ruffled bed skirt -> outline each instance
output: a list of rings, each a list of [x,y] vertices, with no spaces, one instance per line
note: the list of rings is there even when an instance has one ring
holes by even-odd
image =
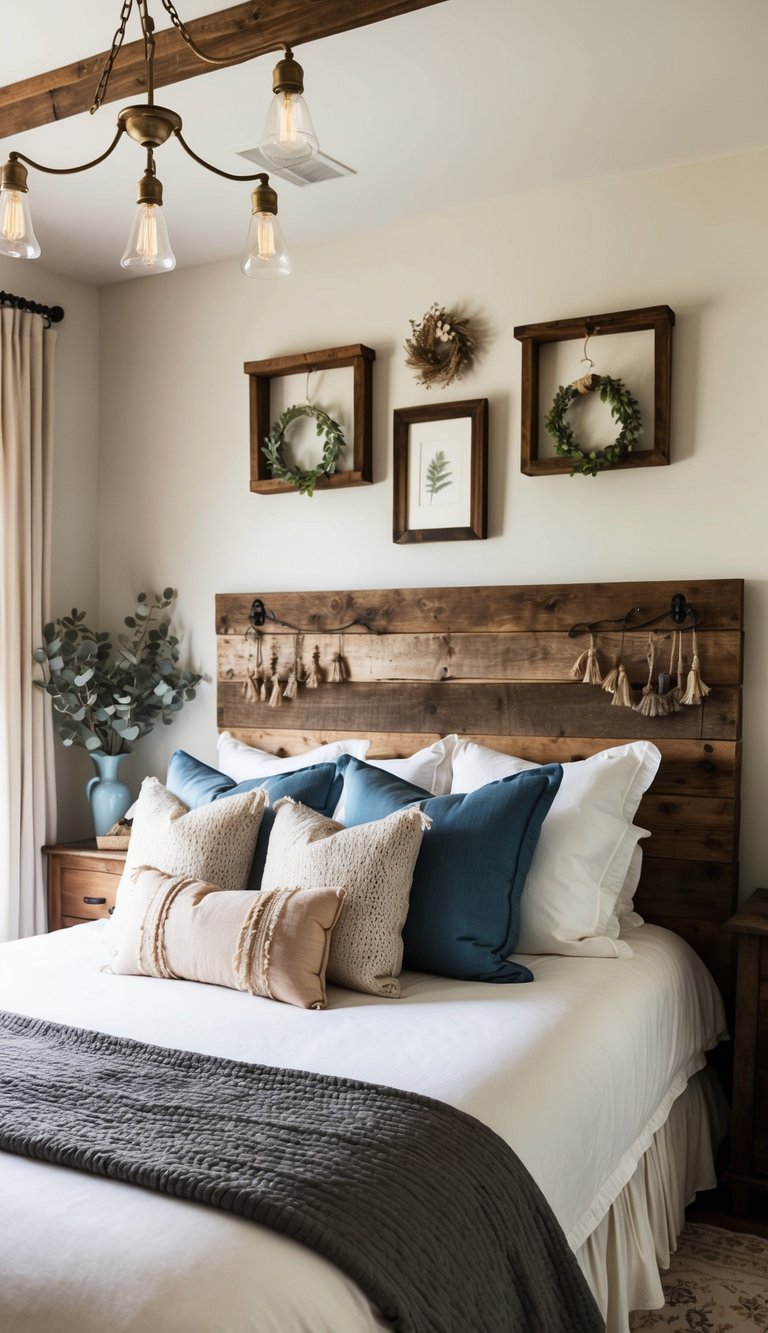
[[[667,1267],[684,1223],[685,1208],[697,1192],[716,1185],[714,1154],[725,1133],[728,1108],[716,1077],[706,1068],[689,1080],[684,1091],[673,1103],[667,1118],[655,1133],[637,1168],[598,1226],[575,1253],[606,1320],[606,1333],[628,1333],[631,1310],[658,1309],[665,1303],[658,1269]]]

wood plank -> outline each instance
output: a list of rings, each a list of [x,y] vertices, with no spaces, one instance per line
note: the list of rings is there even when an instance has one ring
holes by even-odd
[[[700,797],[674,797],[646,794],[641,801],[635,820],[637,824],[651,831],[652,837],[644,846],[644,855],[650,857],[677,858],[693,861],[735,861],[737,854],[737,836],[738,822],[735,802],[718,798]]]
[[[685,708],[681,713],[661,719],[645,717],[629,709],[614,708],[601,691],[591,691],[578,684],[419,682],[382,685],[347,683],[300,691],[294,701],[283,701],[280,710],[246,702],[237,681],[220,680],[218,690],[218,727],[231,729],[278,724],[303,730],[320,729],[392,732],[410,731],[466,734],[613,737],[625,717],[631,723],[629,739],[670,739],[735,740],[739,735],[740,691],[733,687],[715,687],[702,708]]]
[[[299,45],[438,4],[441,0],[272,0],[263,9],[252,3],[239,4],[186,23],[191,36],[206,53],[234,65],[270,51],[278,54],[282,43]],[[90,110],[107,51],[102,52],[0,88],[0,113],[4,138]],[[199,60],[172,26],[156,33],[155,86],[159,88],[210,72],[215,67]],[[116,60],[104,102],[130,101],[147,92],[143,40],[125,43]]]
[[[722,580],[576,584],[336,591],[227,593],[216,596],[216,625],[218,634],[243,634],[248,626],[248,614],[254,597],[261,597],[269,609],[292,630],[298,628],[308,634],[336,631],[338,626],[361,620],[366,624],[353,626],[347,633],[366,633],[366,625],[381,633],[495,632],[566,631],[577,622],[622,618],[631,608],[640,607],[639,621],[668,612],[673,594],[684,593],[702,620],[702,637],[705,630],[743,629],[743,580]]]
[[[644,857],[642,876],[635,897],[636,910],[646,919],[686,917],[724,922],[735,909],[738,889],[738,865],[714,861],[702,861],[694,864],[689,860],[650,857]],[[642,847],[650,852],[650,841],[644,841]]]
[[[455,680],[558,681],[571,680],[570,672],[587,639],[572,640],[565,634],[540,631],[504,634],[350,634],[344,638],[343,653],[348,679],[357,682],[405,680]],[[741,680],[743,635],[738,631],[702,631],[698,639],[703,675],[708,684],[736,684]],[[255,664],[257,643],[252,635],[217,635],[217,675],[242,681]],[[623,660],[631,681],[639,688],[647,679],[648,633],[624,635]],[[302,659],[306,667],[315,646],[319,647],[320,661],[329,667],[339,646],[338,635],[308,635],[303,640]],[[281,662],[287,666],[293,661],[295,635],[288,630],[279,634],[263,633],[261,647],[265,663],[276,644]],[[607,634],[598,636],[598,656],[604,675],[621,649],[621,635]],[[656,635],[656,671],[669,669],[672,635],[665,632]],[[690,642],[685,644],[685,662],[690,666]]]
[[[662,753],[662,762],[650,790],[655,794],[677,795],[683,788],[687,794],[737,798],[739,793],[739,742],[713,742],[654,739]],[[377,733],[349,730],[309,729],[297,731],[250,727],[230,729],[235,736],[245,743],[281,756],[298,755],[329,742],[347,739],[367,739],[371,741],[367,758],[406,757],[440,739],[440,733],[395,732]],[[603,749],[626,744],[627,738],[587,738],[511,736],[490,736],[482,734],[461,737],[503,753],[541,763],[579,761]]]

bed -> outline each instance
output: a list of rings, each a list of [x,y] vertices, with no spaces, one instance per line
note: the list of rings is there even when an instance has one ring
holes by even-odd
[[[438,1099],[476,1117],[512,1146],[543,1191],[613,1332],[626,1330],[628,1311],[662,1303],[657,1264],[666,1262],[693,1192],[714,1184],[713,1154],[724,1125],[722,1099],[706,1068],[706,1054],[725,1034],[724,1006],[709,972],[729,991],[731,963],[717,926],[730,912],[736,885],[741,654],[741,584],[719,581],[690,585],[574,585],[557,588],[418,590],[409,593],[271,594],[260,599],[283,655],[295,655],[300,629],[326,654],[343,653],[350,677],[343,686],[302,693],[278,714],[245,700],[242,687],[252,648],[247,630],[255,596],[218,598],[219,725],[242,740],[294,755],[342,735],[373,737],[373,753],[403,755],[451,728],[526,759],[572,761],[630,737],[654,737],[664,758],[637,820],[653,830],[636,904],[658,922],[631,929],[631,958],[518,956],[534,973],[535,984],[502,986],[405,971],[398,1002],[330,986],[328,1010],[320,1014],[218,987],[104,973],[104,922],[4,946],[0,954],[0,1009],[167,1046],[380,1083]],[[104,1327],[138,1333],[206,1330],[359,1333],[390,1327],[341,1270],[294,1241],[241,1218],[101,1178],[2,1152],[0,1159],[0,1325],[21,1333],[88,1333]],[[575,648],[566,631],[573,624],[622,617],[637,604],[646,620],[666,611],[672,593],[682,592],[698,616],[703,669],[714,687],[705,707],[658,720],[619,710],[625,731],[618,730],[609,701],[566,679]],[[641,681],[647,632],[625,632],[625,654],[632,679]],[[617,635],[609,630],[603,651],[617,651]]]

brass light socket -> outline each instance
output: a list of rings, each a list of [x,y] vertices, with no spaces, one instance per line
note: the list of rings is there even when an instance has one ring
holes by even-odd
[[[278,209],[278,197],[276,191],[266,183],[262,183],[252,191],[252,213],[260,213],[260,212],[277,215]]]
[[[163,200],[163,188],[161,183],[150,169],[147,169],[138,183],[137,192],[137,205],[146,204],[162,206]]]
[[[273,71],[273,93],[303,94],[304,90],[303,75],[303,68],[294,58],[290,47],[285,47],[285,57],[277,63]]]
[[[0,169],[0,189],[25,193],[28,192],[28,172],[23,163],[13,158],[9,158]]]

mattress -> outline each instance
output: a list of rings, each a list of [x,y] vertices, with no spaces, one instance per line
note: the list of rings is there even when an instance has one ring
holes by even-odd
[[[706,970],[682,939],[648,925],[632,932],[632,959],[524,958],[536,977],[534,984],[499,986],[404,973],[402,998],[394,1002],[330,987],[328,1011],[305,1011],[210,986],[105,974],[100,922],[0,947],[0,1008],[175,1047],[383,1083],[439,1098],[481,1119],[504,1138],[522,1159],[546,1195],[573,1249],[578,1251],[610,1210],[709,1048],[724,1034],[723,1004]],[[18,1333],[93,1333],[104,1328],[142,1333],[366,1333],[386,1327],[350,1279],[305,1248],[240,1218],[84,1174],[0,1153],[3,1225],[0,1229],[0,1326]]]

